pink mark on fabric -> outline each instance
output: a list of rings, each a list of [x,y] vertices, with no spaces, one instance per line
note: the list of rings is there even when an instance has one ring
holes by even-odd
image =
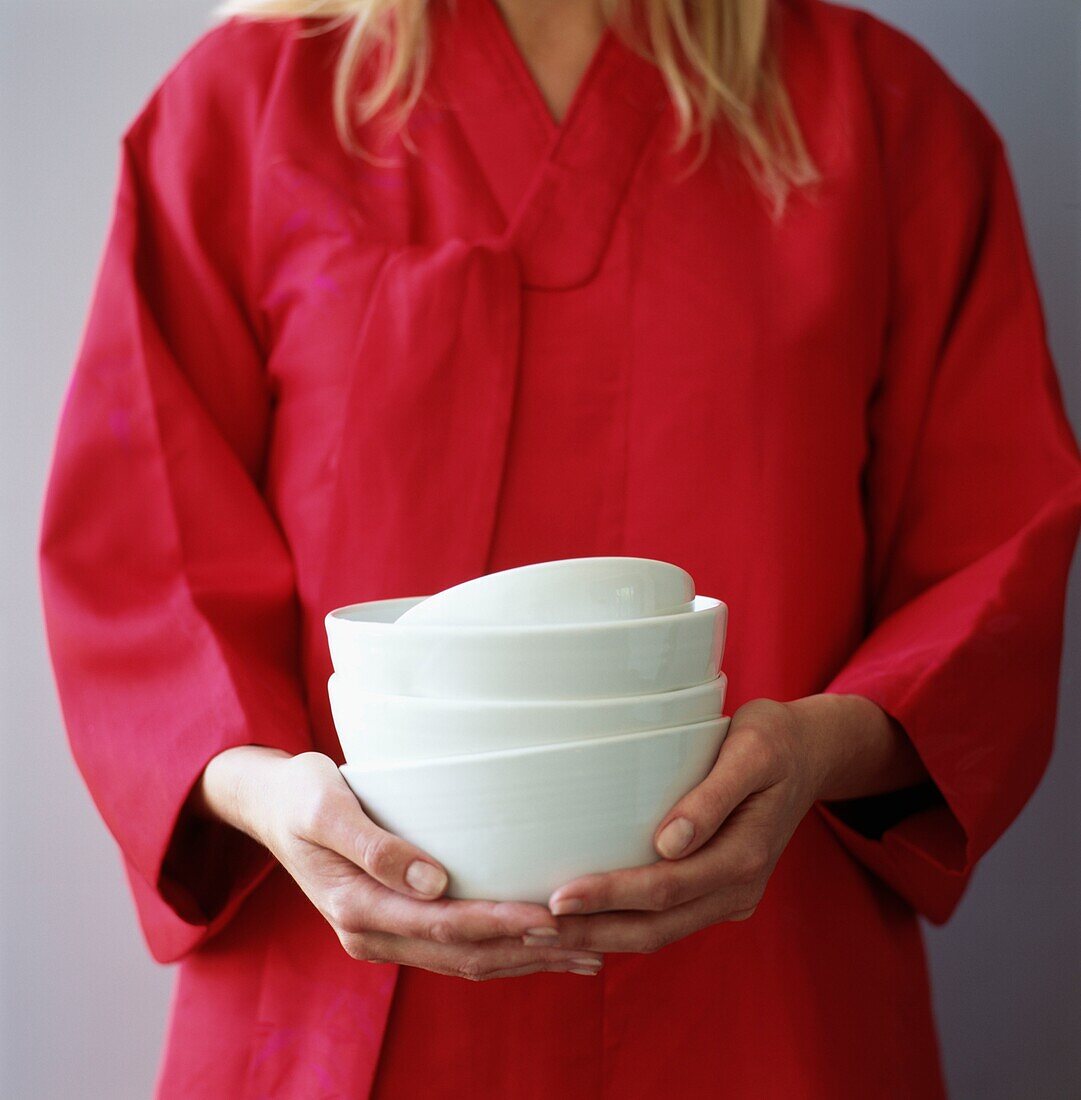
[[[319,274],[314,277],[312,284],[314,288],[320,290],[335,294],[340,293],[341,289],[338,283],[332,276],[324,274]]]
[[[329,1095],[333,1095],[335,1081],[331,1071],[319,1063],[315,1062],[309,1062],[308,1067],[312,1075],[327,1092]]]
[[[295,1045],[301,1029],[293,1027],[278,1027],[271,1030],[263,1041],[256,1049],[253,1056],[253,1064],[257,1066],[289,1047]]]
[[[287,301],[293,293],[293,289],[286,285],[277,288],[267,295],[263,302],[264,308],[271,309],[275,308]]]
[[[298,209],[287,219],[282,228],[283,233],[292,233],[306,225],[310,219],[310,211],[306,209]]]

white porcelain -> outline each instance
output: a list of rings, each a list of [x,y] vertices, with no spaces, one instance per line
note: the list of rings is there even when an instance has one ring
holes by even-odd
[[[705,778],[716,759],[730,720],[722,719],[687,726],[573,743],[370,768],[344,765],[341,772],[369,815],[381,826],[421,847],[444,865],[449,872],[448,897],[546,902],[552,891],[580,875],[648,864],[658,860],[651,841],[656,827],[678,799]]]
[[[381,693],[444,698],[501,699],[600,698],[676,690],[715,679],[720,669],[727,617],[727,605],[712,597],[698,596],[687,613],[594,624],[549,624],[530,626],[435,626],[402,624],[395,620],[424,597],[369,602],[336,609],[325,620],[334,671],[348,671],[360,688]]]
[[[335,673],[329,678],[328,689],[334,721],[346,762],[359,766],[422,760],[454,755],[502,751],[538,745],[555,744],[681,726],[716,719],[722,715],[727,683],[725,673],[703,684],[677,691],[601,699],[569,700],[500,700],[436,699],[363,691],[350,673]]]
[[[548,561],[491,573],[441,591],[407,610],[398,621],[415,625],[529,625],[563,623],[592,623],[640,618],[689,611],[695,595],[694,581],[687,571],[666,562],[634,557],[593,557]]]

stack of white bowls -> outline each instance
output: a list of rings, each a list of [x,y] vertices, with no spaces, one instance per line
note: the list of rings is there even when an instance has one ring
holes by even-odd
[[[707,776],[729,725],[723,714],[726,680],[720,669],[728,614],[723,602],[695,594],[692,577],[674,565],[640,558],[584,558],[542,563],[483,576],[432,596],[369,602],[336,609],[325,618],[334,671],[327,688],[346,763],[341,772],[374,821],[430,853],[449,870],[449,897],[546,902],[552,891],[577,876],[655,862],[652,834],[676,800]]]

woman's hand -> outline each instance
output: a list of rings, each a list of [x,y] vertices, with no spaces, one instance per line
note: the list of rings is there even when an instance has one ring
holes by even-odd
[[[209,762],[196,791],[195,811],[228,822],[268,847],[332,927],[349,955],[358,960],[399,963],[473,980],[518,976],[541,971],[597,972],[603,960],[596,954],[554,946],[556,919],[544,906],[530,903],[452,900],[440,897],[447,884],[446,870],[426,853],[377,826],[366,814],[331,759],[313,752],[293,757],[276,749],[248,746],[225,750]],[[524,946],[524,934],[533,944],[549,940],[550,946]]]
[[[662,861],[647,866],[581,877],[555,890],[548,905],[559,917],[560,944],[604,952],[651,952],[714,923],[743,920],[755,913],[775,864],[801,820],[815,801],[841,799],[898,789],[927,779],[926,770],[900,726],[871,701],[859,696],[822,694],[790,703],[756,699],[737,710],[714,767],[705,780],[681,799],[659,825],[653,841]]]

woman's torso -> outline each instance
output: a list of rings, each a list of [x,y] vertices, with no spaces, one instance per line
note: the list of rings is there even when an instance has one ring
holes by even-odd
[[[676,561],[730,607],[729,710],[755,695],[787,699],[819,691],[861,638],[867,608],[862,484],[867,413],[887,324],[890,288],[886,198],[873,153],[876,123],[850,12],[816,3],[784,4],[783,47],[790,90],[824,183],[777,224],[722,138],[698,170],[670,152],[674,132],[658,74],[612,37],[604,42],[561,130],[551,122],[490,0],[460,0],[454,20],[438,15],[432,82],[410,125],[417,156],[390,141],[390,167],[350,158],[338,147],[328,108],[332,35],[301,39],[286,28],[236,28],[229,33],[282,36],[256,152],[257,285],[276,403],[265,489],[293,553],[303,616],[304,671],[319,748],[339,756],[324,688],[330,671],[322,618],[331,607],[361,599],[423,594],[486,570],[572,555],[631,554]],[[236,1096],[361,1096],[375,1076],[377,1096],[696,1096],[933,1096],[941,1088],[918,928],[912,913],[858,867],[813,813],[795,834],[752,921],[710,928],[650,956],[612,955],[597,979],[548,974],[482,985],[348,959],[322,920],[284,875],[272,876],[219,936],[182,964],[162,1093],[183,1096],[202,1078]]]

